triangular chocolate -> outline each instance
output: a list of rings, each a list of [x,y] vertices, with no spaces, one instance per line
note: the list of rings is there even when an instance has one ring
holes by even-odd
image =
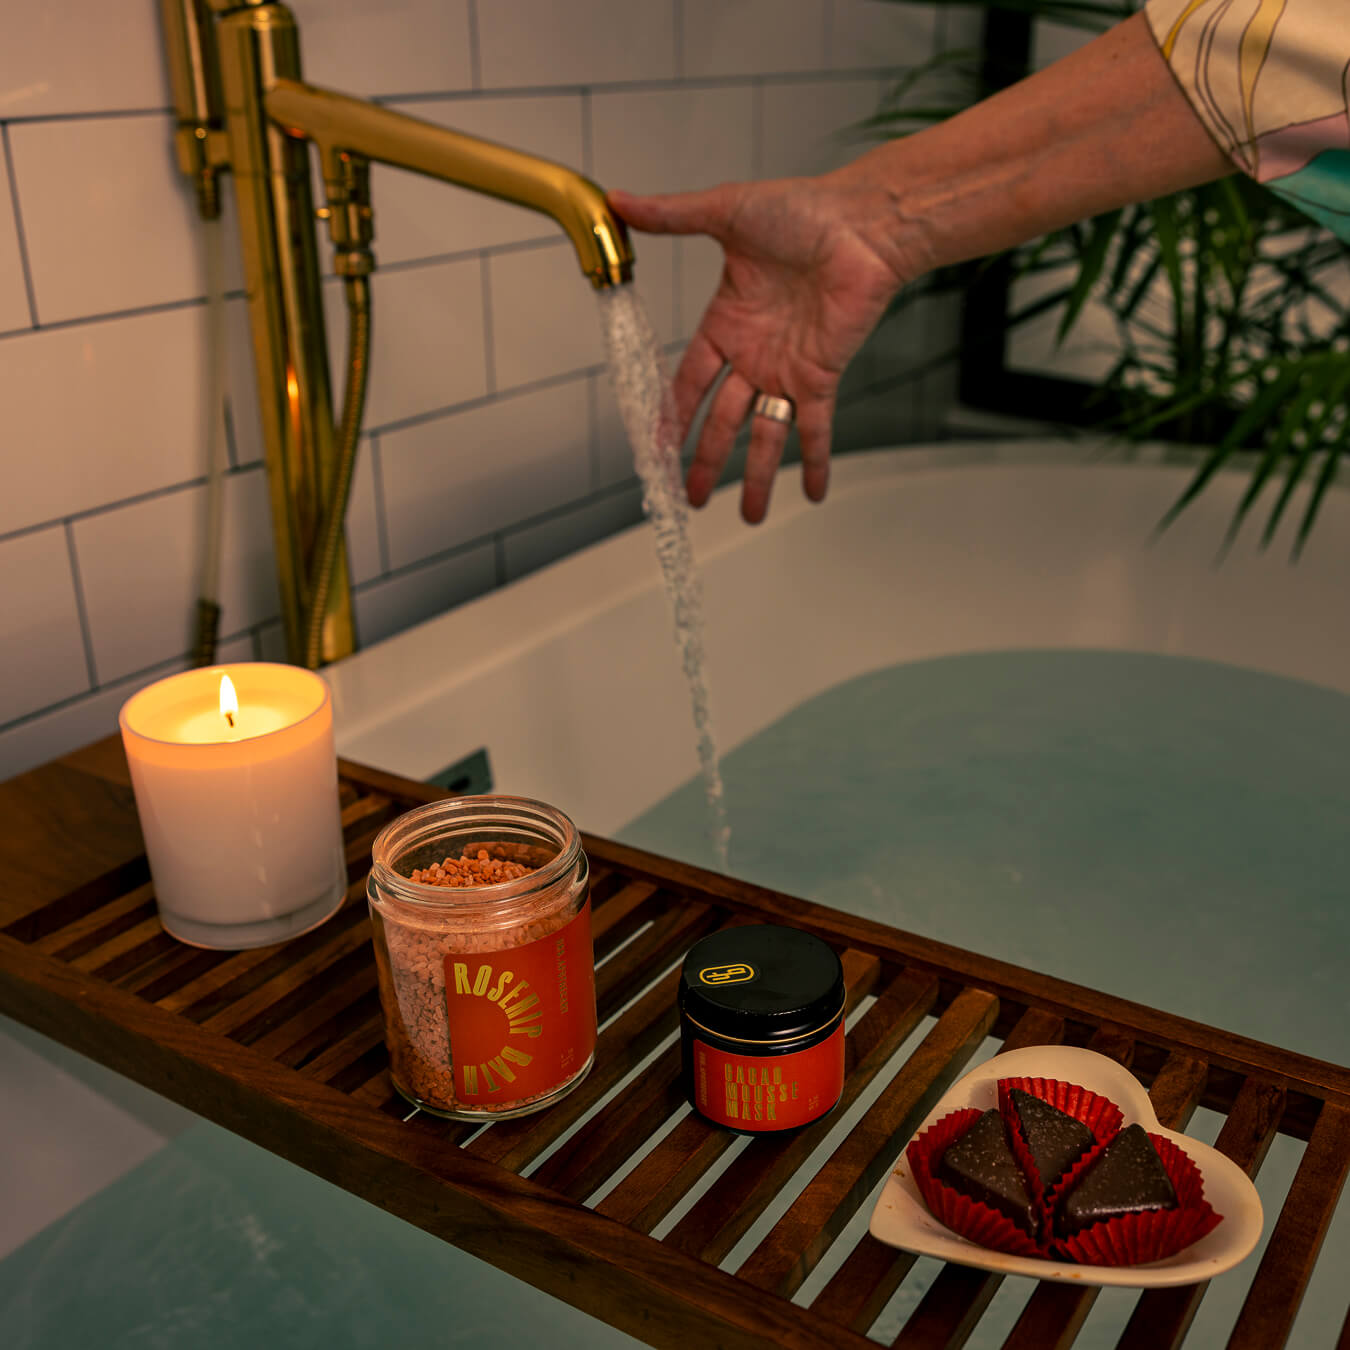
[[[1009,1144],[1004,1123],[998,1110],[989,1110],[984,1113],[966,1133],[943,1153],[937,1169],[937,1177],[970,1198],[985,1204],[1003,1214],[1018,1228],[1034,1237],[1038,1226],[1036,1213],[1023,1175]]]
[[[1115,1136],[1060,1204],[1058,1226],[1065,1235],[1073,1235],[1101,1221],[1133,1213],[1173,1208],[1176,1204],[1176,1194],[1165,1168],[1145,1130],[1139,1124],[1132,1124]]]
[[[1085,1124],[1044,1100],[1018,1088],[1011,1088],[1009,1099],[1042,1186],[1047,1190],[1095,1141],[1095,1137]]]

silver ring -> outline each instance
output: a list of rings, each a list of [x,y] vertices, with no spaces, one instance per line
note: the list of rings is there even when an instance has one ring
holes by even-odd
[[[760,393],[752,404],[753,415],[761,416],[785,424],[791,424],[795,417],[795,406],[789,398]]]

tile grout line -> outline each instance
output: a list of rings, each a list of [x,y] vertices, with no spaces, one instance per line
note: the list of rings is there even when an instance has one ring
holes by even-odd
[[[94,109],[83,111],[22,115],[0,119],[0,125],[35,125],[84,121],[102,121],[134,118],[154,115],[173,116],[174,108],[165,106],[127,109]]]
[[[607,94],[662,92],[704,92],[746,86],[752,78],[761,78],[775,84],[846,82],[873,75],[884,75],[895,70],[895,62],[830,69],[821,64],[754,75],[742,74],[661,77],[642,80],[576,81],[555,85],[528,85],[495,87],[478,90],[464,88],[385,93],[368,96],[380,106],[450,101],[480,102],[528,98],[573,98],[587,88]],[[682,49],[676,57],[683,66]],[[677,34],[677,46],[683,48]]]
[[[377,550],[381,576],[387,575],[391,569],[387,519],[381,442],[378,434],[373,434],[369,437],[377,536]]]
[[[202,296],[182,300],[168,301],[140,307],[92,314],[38,324],[28,329],[9,330],[0,334],[0,341],[18,337],[29,336],[35,331],[47,333],[90,325],[206,306],[206,298]],[[226,293],[226,300],[244,299],[244,291]]]
[[[146,666],[24,714],[0,724],[0,737],[50,715],[66,711],[103,694],[145,683],[164,675],[171,674],[186,666],[190,659],[190,650],[177,655],[157,660]],[[277,621],[271,617],[219,639],[219,645],[227,644],[251,633],[257,634],[260,643],[262,631]]]
[[[32,329],[40,328],[32,270],[24,227],[8,126],[0,126],[0,143],[3,149],[16,237]],[[32,330],[16,330],[22,332]]]
[[[487,398],[494,399],[498,396],[495,358],[490,254],[485,250],[480,253],[480,281],[483,315],[484,370]]]
[[[88,677],[91,691],[99,688],[99,682],[86,600],[79,563],[73,523],[67,520],[64,528],[79,623],[83,643]]]
[[[476,92],[482,92],[481,55],[477,0],[467,0],[468,35],[470,60],[470,87]]]
[[[599,489],[600,471],[600,443],[599,400],[597,386],[597,376],[592,375],[587,378],[587,387],[586,391],[590,473],[589,489],[593,493]]]
[[[682,81],[684,77],[685,56],[683,39],[684,19],[683,0],[673,0],[672,20],[673,25],[674,65],[676,80]]]
[[[582,172],[589,177],[595,177],[593,158],[593,110],[592,93],[589,87],[582,90],[580,100],[582,155]]]
[[[208,303],[204,295],[123,309],[94,313],[42,323],[33,327],[0,331],[0,342],[13,338],[31,336],[34,331],[50,332],[201,307]],[[528,239],[381,264],[380,273],[394,273],[458,262],[466,262],[485,256],[505,255],[566,247],[567,241],[554,235]],[[243,289],[226,292],[227,302],[247,299]],[[324,285],[336,285],[341,279],[334,274],[321,278]]]
[[[368,579],[352,588],[354,594],[362,593],[380,584],[410,576],[421,570],[437,566],[491,545],[497,553],[496,561],[504,568],[505,562],[504,547],[509,535],[559,519],[579,509],[611,499],[633,490],[632,480],[589,492],[580,497],[544,510],[502,529],[456,544],[449,548],[392,568],[383,576]],[[495,584],[504,584],[504,579]]]
[[[187,491],[204,487],[207,481],[206,476],[202,475],[195,478],[163,486],[80,510],[0,533],[0,544],[45,530],[70,525]],[[226,469],[226,479],[265,469],[263,459],[258,459],[242,466]]]
[[[765,132],[764,127],[764,85],[762,79],[756,79],[751,85],[751,177],[758,178],[763,176]]]

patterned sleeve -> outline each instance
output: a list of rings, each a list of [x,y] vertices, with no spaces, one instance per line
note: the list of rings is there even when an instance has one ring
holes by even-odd
[[[1350,241],[1350,5],[1346,0],[1149,0],[1146,9],[1153,34],[1177,81],[1213,137],[1240,168],[1341,237]]]

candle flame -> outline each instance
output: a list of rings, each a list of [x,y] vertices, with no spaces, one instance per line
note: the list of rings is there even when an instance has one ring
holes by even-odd
[[[238,711],[238,700],[234,686],[229,676],[224,673],[221,678],[219,697],[219,706],[221,715],[226,721],[232,730],[235,725],[235,716]]]

